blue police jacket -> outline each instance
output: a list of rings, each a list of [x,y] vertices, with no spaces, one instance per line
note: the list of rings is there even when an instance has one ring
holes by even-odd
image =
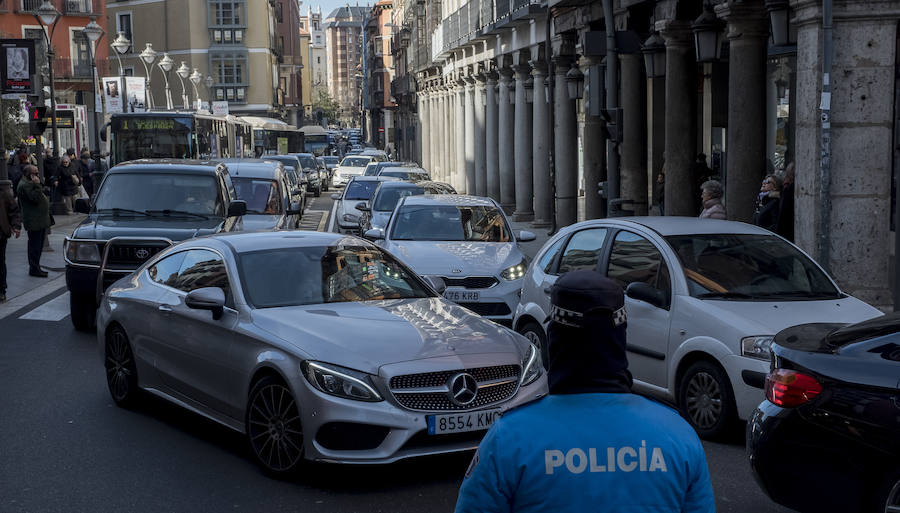
[[[473,459],[459,493],[456,512],[626,512],[630,513],[645,512],[715,512],[715,503],[704,451],[696,433],[674,410],[638,395],[626,393],[586,393],[578,394],[552,395],[508,412],[491,427]]]

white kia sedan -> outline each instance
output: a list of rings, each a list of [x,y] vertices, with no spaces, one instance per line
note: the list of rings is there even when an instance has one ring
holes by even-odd
[[[564,228],[542,247],[526,274],[513,327],[543,349],[546,357],[546,331],[550,288],[561,274],[578,269],[596,269],[620,284],[626,293],[628,359],[637,390],[675,403],[702,437],[710,438],[722,435],[737,418],[746,419],[764,398],[763,387],[770,363],[770,345],[775,334],[788,327],[805,323],[828,322],[853,323],[881,315],[881,311],[840,291],[834,281],[805,253],[786,240],[761,228],[738,222],[678,217],[637,217],[586,221]]]
[[[523,278],[528,264],[517,243],[534,240],[535,234],[525,231],[514,235],[502,210],[496,202],[488,198],[459,195],[439,195],[435,196],[407,196],[399,200],[386,229],[371,229],[364,234],[399,258],[420,275],[441,277],[446,286],[443,296],[476,313],[494,321],[509,326],[518,301]]]
[[[353,177],[362,175],[367,165],[371,162],[376,161],[376,157],[371,155],[351,155],[344,158],[336,170],[333,177],[333,185],[338,186],[346,185]]]

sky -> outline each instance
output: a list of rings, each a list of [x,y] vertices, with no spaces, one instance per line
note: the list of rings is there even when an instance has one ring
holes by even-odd
[[[352,7],[357,5],[357,1],[348,2],[347,0],[329,0],[307,1],[304,0],[301,4],[300,11],[302,15],[305,15],[308,5],[314,12],[319,5],[321,8],[323,17],[327,17],[334,9],[345,6],[349,3]],[[369,5],[370,6],[374,4],[374,0],[370,0],[366,1],[358,1],[359,6]]]

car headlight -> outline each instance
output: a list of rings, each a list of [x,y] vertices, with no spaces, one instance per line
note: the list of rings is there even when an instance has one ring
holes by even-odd
[[[342,220],[345,222],[354,223],[358,223],[359,221],[359,216],[352,214],[349,213],[342,216]]]
[[[523,278],[527,269],[527,262],[523,257],[523,260],[518,264],[503,270],[500,274],[503,279],[510,281]]]
[[[771,345],[773,341],[773,336],[754,336],[752,337],[746,337],[741,339],[741,350],[743,356],[768,361],[771,357]]]
[[[101,260],[99,249],[96,242],[90,242],[70,240],[66,248],[66,256],[70,262],[79,263],[99,264]]]
[[[348,399],[372,402],[382,401],[382,398],[373,387],[366,383],[368,375],[364,373],[341,367],[310,361],[305,361],[300,365],[304,375],[313,386],[324,393]]]
[[[529,343],[529,350],[522,362],[523,373],[520,386],[525,386],[530,384],[539,378],[543,371],[543,364],[540,350],[533,344]]]

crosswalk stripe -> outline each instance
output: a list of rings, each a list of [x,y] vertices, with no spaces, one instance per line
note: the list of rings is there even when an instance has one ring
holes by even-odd
[[[41,305],[18,318],[26,320],[51,321],[55,322],[65,319],[69,314],[69,299],[70,295],[68,291],[48,302]]]

